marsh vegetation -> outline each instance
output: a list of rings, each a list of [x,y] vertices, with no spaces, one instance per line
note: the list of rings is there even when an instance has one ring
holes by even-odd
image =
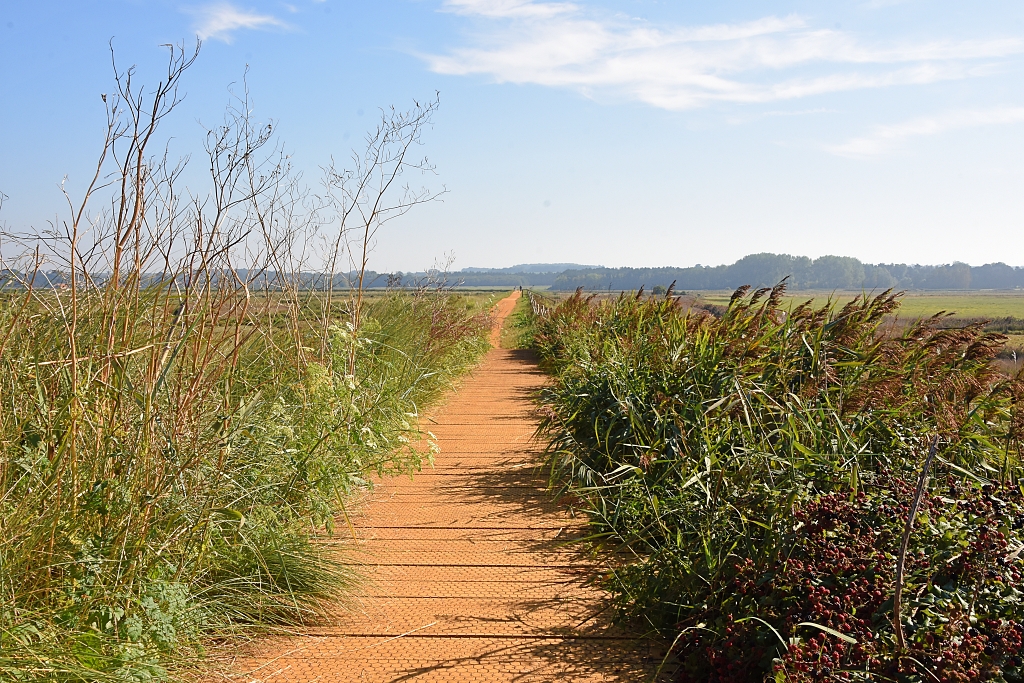
[[[487,348],[488,308],[485,298],[453,295],[438,277],[413,289],[365,295],[363,279],[377,228],[437,193],[408,186],[409,177],[432,169],[412,156],[436,103],[385,112],[349,171],[328,168],[320,196],[303,189],[269,124],[253,121],[247,92],[236,95],[221,125],[207,131],[205,147],[209,192],[180,187],[185,166],[168,160],[159,127],[179,103],[178,88],[198,53],[172,48],[167,73],[155,89],[142,89],[134,69],[116,72],[116,93],[106,97],[107,127],[94,175],[83,195],[68,199],[68,217],[43,231],[6,232],[0,333],[0,680],[153,680],[195,665],[208,644],[318,620],[333,608],[351,576],[341,544],[352,498],[374,474],[415,471],[432,456],[431,439],[417,428],[420,412]],[[319,287],[307,283],[310,269],[325,275]]]
[[[680,662],[683,681],[1017,681],[1022,677],[1021,640],[1024,628],[1020,586],[1024,500],[1020,491],[1024,384],[1020,375],[1006,375],[993,362],[1006,339],[980,322],[952,327],[944,314],[892,326],[902,298],[898,293],[789,306],[781,285],[752,292],[742,287],[715,313],[684,305],[674,296],[572,297],[535,306],[535,346],[555,379],[541,399],[551,481],[590,518],[594,551],[614,550],[623,561],[604,579],[623,618],[667,638]]]

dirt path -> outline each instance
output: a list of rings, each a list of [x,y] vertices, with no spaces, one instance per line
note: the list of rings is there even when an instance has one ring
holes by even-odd
[[[243,680],[275,683],[299,681],[350,682],[649,681],[660,660],[657,648],[610,626],[601,592],[587,584],[596,568],[563,545],[581,532],[579,521],[568,518],[552,501],[535,467],[540,457],[529,397],[545,380],[528,352],[492,349],[482,364],[427,424],[442,448],[434,466],[413,477],[390,478],[379,483],[355,524],[367,577],[350,612],[330,627],[313,631],[285,642],[266,643],[255,668]],[[498,315],[501,320],[512,310],[518,294],[499,303]]]

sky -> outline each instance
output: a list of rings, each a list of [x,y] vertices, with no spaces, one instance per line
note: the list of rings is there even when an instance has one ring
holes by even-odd
[[[853,256],[869,262],[1024,264],[1024,4],[1017,0],[886,0],[818,1],[500,0],[85,0],[76,2],[0,0],[0,221],[13,230],[40,227],[66,213],[60,187],[81,191],[102,142],[104,111],[100,95],[112,90],[111,44],[120,68],[137,65],[139,79],[155,84],[166,64],[166,44],[203,40],[200,57],[184,78],[185,101],[164,124],[173,155],[193,155],[189,179],[201,191],[203,126],[215,125],[245,72],[256,118],[277,121],[278,135],[311,188],[332,158],[343,163],[385,106],[405,107],[439,93],[440,105],[422,148],[438,171],[431,186],[448,190],[441,201],[419,207],[382,230],[371,264],[376,270],[421,270],[452,253],[456,267],[506,267],[517,263],[568,262],[634,267],[716,265],[756,252]]]

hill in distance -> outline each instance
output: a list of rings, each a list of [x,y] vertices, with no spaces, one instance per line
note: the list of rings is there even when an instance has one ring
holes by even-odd
[[[622,291],[667,287],[674,282],[677,290],[730,290],[742,285],[758,287],[771,286],[787,277],[790,290],[882,290],[890,288],[922,290],[1024,289],[1024,267],[1014,267],[1001,262],[975,266],[959,262],[936,265],[865,263],[852,257],[828,256],[813,258],[783,254],[761,253],[746,256],[731,264],[712,266],[642,268],[609,268],[568,263],[524,264],[498,269],[468,268],[453,274],[463,286],[545,286],[553,290]]]
[[[587,291],[635,291],[643,287],[650,291],[675,284],[675,291],[730,290],[742,285],[770,287],[786,278],[790,290],[857,290],[878,291],[890,288],[905,290],[1024,290],[1024,268],[997,263],[974,266],[959,262],[937,265],[865,263],[851,257],[823,256],[815,259],[785,254],[760,253],[746,256],[731,264],[712,266],[636,268],[609,268],[569,263],[520,264],[505,268],[467,268],[445,275],[452,286],[477,287],[546,287],[554,290],[571,291],[581,287]],[[328,273],[302,272],[280,276],[304,289],[321,289],[328,285],[338,288],[352,287],[356,273]],[[397,285],[413,286],[431,273],[382,273],[371,271],[366,273],[365,287],[378,288]],[[67,281],[63,271],[38,272],[33,286],[45,288],[63,286]],[[279,275],[271,270],[254,275],[249,284],[255,287],[277,287]],[[19,287],[26,274],[0,269],[0,287]],[[106,275],[97,272],[92,278],[102,283]],[[237,274],[248,278],[248,272],[240,268]],[[152,283],[158,282],[160,275],[154,273]]]
[[[570,270],[577,270],[603,268],[603,266],[588,265],[584,265],[572,263],[536,263],[534,264],[520,264],[505,268],[480,268],[470,267],[464,268],[459,272],[464,273],[529,273],[533,274],[548,273],[560,273]]]

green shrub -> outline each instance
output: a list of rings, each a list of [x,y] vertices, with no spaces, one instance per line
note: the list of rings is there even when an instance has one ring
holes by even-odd
[[[699,665],[692,680],[718,680],[708,657],[692,657],[694,652],[725,637],[722,615],[744,620],[765,641],[762,666],[744,668],[743,681],[772,676],[771,660],[786,655],[789,637],[807,637],[771,620],[772,614],[745,603],[741,612],[727,607],[740,568],[763,579],[771,591],[773,571],[807,540],[793,530],[799,516],[831,495],[845,499],[880,485],[880,475],[914,480],[931,436],[941,436],[940,467],[944,475],[1015,482],[1021,457],[1021,380],[1000,376],[991,363],[1003,340],[978,326],[940,330],[941,317],[924,320],[897,334],[882,326],[900,298],[889,292],[853,301],[842,308],[799,306],[787,312],[780,305],[784,287],[738,293],[722,317],[681,310],[675,301],[625,297],[599,304],[578,293],[538,319],[536,344],[557,379],[541,398],[552,479],[576,496],[591,517],[593,544],[628,550],[634,559],[613,572],[607,583],[622,614],[672,638],[686,629],[682,657]],[[892,657],[891,628],[881,629],[879,658]],[[876,568],[891,577],[893,566]]]

